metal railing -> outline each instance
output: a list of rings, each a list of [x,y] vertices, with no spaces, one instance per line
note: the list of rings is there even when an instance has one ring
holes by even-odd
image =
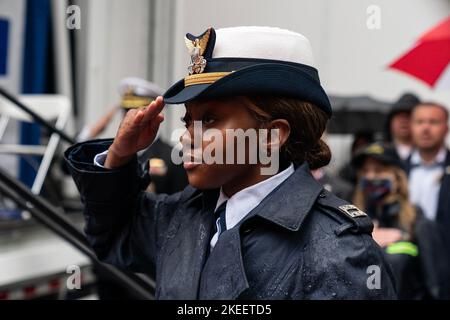
[[[36,220],[73,246],[91,259],[92,263],[103,273],[125,288],[137,299],[154,299],[155,289],[155,285],[154,281],[146,277],[131,273],[125,272],[111,265],[105,264],[99,261],[89,244],[84,234],[80,231],[60,212],[43,198],[34,194],[23,184],[0,169],[0,193],[15,202],[17,206],[29,212]],[[53,133],[57,134],[68,143],[73,144],[75,140],[62,131],[56,128],[15,98],[10,94],[0,87],[0,94],[32,117],[37,122]]]

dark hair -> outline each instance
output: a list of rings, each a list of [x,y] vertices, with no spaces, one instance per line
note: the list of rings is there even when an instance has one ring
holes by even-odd
[[[351,146],[351,153],[353,154],[360,149],[361,149],[361,143],[363,148],[364,147],[376,141],[375,140],[375,139],[373,131],[367,130],[361,130],[356,132],[353,136],[353,140]]]
[[[317,169],[327,165],[331,159],[331,152],[327,144],[321,138],[322,135],[326,128],[329,118],[327,114],[318,107],[309,102],[301,101],[297,99],[267,96],[250,96],[245,98],[249,102],[248,106],[250,111],[259,122],[264,123],[276,119],[286,119],[290,125],[290,134],[287,141],[281,149],[281,156],[284,161],[292,162],[296,165],[302,164],[306,161],[309,165],[311,169]]]
[[[393,103],[387,117],[385,124],[385,138],[384,136],[386,142],[392,142],[391,124],[394,117],[401,113],[410,115],[414,107],[421,103],[419,97],[412,93],[408,92],[402,95],[397,101]]]

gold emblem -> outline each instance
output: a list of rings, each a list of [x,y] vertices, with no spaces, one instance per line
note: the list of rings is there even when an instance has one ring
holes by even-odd
[[[138,108],[149,105],[154,99],[149,98],[151,97],[139,96],[135,95],[134,91],[132,87],[128,87],[124,94],[123,94],[121,103],[121,107],[125,109],[129,109]]]
[[[211,28],[208,29],[203,35],[198,38],[191,40],[185,37],[185,42],[190,54],[191,58],[191,63],[188,67],[189,75],[195,74],[199,74],[203,72],[206,66],[206,59],[204,59],[203,55],[208,43],[211,31]]]
[[[384,148],[381,146],[377,144],[373,144],[375,145],[371,145],[367,150],[368,153],[373,154],[382,154],[384,152]]]
[[[351,205],[341,205],[343,206],[339,206],[338,208],[347,215],[352,218],[367,216],[367,214],[356,207],[357,206]]]

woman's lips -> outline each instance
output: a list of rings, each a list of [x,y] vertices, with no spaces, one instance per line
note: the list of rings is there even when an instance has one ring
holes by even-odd
[[[196,167],[202,163],[202,161],[203,160],[194,158],[191,153],[185,153],[183,156],[183,165],[184,169],[188,170],[192,169]]]
[[[183,162],[183,166],[185,170],[190,170],[198,166],[199,164],[200,166],[200,163],[188,162]]]

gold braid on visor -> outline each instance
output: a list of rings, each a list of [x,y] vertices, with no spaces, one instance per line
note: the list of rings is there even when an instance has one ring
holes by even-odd
[[[121,102],[121,107],[125,109],[139,108],[145,106],[149,105],[154,99],[146,97],[132,96],[124,96]]]
[[[184,80],[184,83],[185,87],[192,86],[190,85],[207,84],[213,83],[216,81],[232,73],[233,72],[212,72],[208,73],[205,73],[195,74],[187,76]]]

